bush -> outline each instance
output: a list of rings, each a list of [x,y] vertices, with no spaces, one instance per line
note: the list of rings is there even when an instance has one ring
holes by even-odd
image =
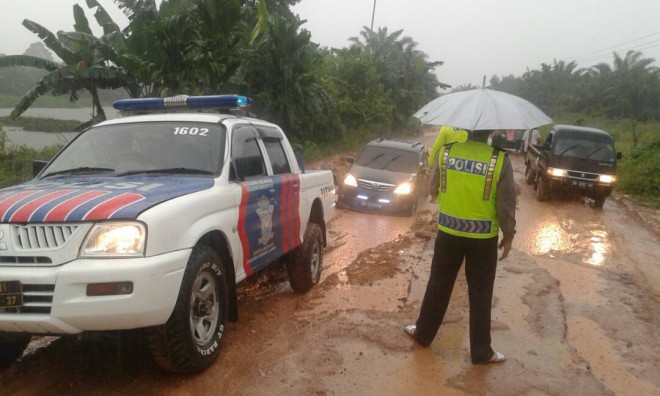
[[[0,132],[0,187],[5,187],[21,183],[29,180],[33,178],[32,171],[32,164],[34,160],[50,160],[59,150],[62,146],[56,145],[46,147],[41,150],[35,150],[24,145],[8,147],[6,145],[6,136],[4,132]]]
[[[660,138],[657,137],[653,142],[644,146],[632,149],[622,160],[619,164],[618,175],[619,173],[618,188],[621,192],[633,195],[654,207],[660,207]]]

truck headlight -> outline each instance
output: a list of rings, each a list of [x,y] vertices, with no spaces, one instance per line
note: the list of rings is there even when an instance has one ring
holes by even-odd
[[[144,253],[146,234],[146,228],[143,223],[135,222],[107,222],[95,224],[92,228],[83,242],[80,254],[80,258],[115,257],[143,257]]]
[[[355,177],[349,173],[347,173],[344,179],[344,185],[355,187],[357,187],[357,181]]]
[[[394,194],[405,195],[409,195],[412,191],[412,185],[408,181],[397,186],[395,190],[394,189]]]
[[[547,173],[552,176],[555,177],[564,177],[567,175],[567,171],[564,169],[563,169],[548,167],[547,169]]]
[[[616,177],[612,175],[600,175],[599,178],[599,182],[604,183],[610,184],[615,182],[616,181]]]

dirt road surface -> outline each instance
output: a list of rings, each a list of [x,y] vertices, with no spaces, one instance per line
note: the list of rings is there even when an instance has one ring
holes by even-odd
[[[320,284],[305,295],[292,294],[284,271],[277,266],[240,287],[239,322],[230,324],[219,360],[205,372],[191,377],[164,373],[152,363],[138,334],[97,334],[74,337],[35,337],[21,360],[0,372],[0,395],[315,395],[660,395],[660,217],[657,212],[637,207],[624,197],[610,197],[601,211],[580,200],[535,201],[533,189],[524,183],[522,157],[513,155],[518,194],[518,232],[510,257],[499,263],[493,302],[493,347],[507,355],[507,361],[501,365],[473,366],[469,360],[467,295],[464,274],[459,276],[444,323],[430,348],[418,347],[402,330],[403,324],[415,321],[428,277],[435,231],[435,207],[428,202],[414,217],[393,217],[342,210],[330,225],[330,242],[324,256],[324,270]],[[346,171],[340,157],[318,165]]]

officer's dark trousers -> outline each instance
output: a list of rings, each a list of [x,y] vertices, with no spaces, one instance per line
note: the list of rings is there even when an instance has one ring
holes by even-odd
[[[419,344],[427,346],[433,341],[442,322],[448,306],[455,281],[464,259],[466,264],[465,271],[468,287],[470,311],[470,347],[472,362],[477,363],[485,362],[493,356],[490,334],[491,306],[497,262],[497,248],[498,238],[478,239],[455,236],[439,231],[436,238],[430,276],[419,316],[416,323],[417,327],[415,337]]]

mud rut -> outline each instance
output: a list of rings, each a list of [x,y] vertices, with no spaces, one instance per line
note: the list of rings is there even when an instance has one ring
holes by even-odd
[[[595,210],[579,200],[535,201],[532,187],[525,185],[521,157],[513,156],[519,193],[518,233],[511,256],[499,264],[493,303],[493,346],[507,355],[507,362],[498,366],[472,366],[469,361],[467,332],[468,324],[466,283],[463,274],[459,275],[445,321],[430,349],[418,347],[402,332],[402,325],[415,320],[426,284],[433,247],[435,208],[427,203],[414,218],[387,217],[341,210],[330,226],[330,244],[326,250],[322,282],[305,296],[291,293],[283,268],[278,265],[241,286],[239,323],[230,324],[220,358],[208,371],[196,376],[174,376],[161,372],[149,359],[139,334],[95,334],[64,338],[36,337],[21,361],[0,372],[0,395],[80,394],[237,395],[289,394],[311,395],[496,394],[532,394],[647,395],[660,394],[660,348],[657,336],[660,323],[660,278],[657,267],[660,255],[657,231],[638,222],[639,211],[624,198],[608,199],[603,210]],[[341,170],[342,162],[337,159],[329,165]],[[641,217],[658,216],[655,211]]]

